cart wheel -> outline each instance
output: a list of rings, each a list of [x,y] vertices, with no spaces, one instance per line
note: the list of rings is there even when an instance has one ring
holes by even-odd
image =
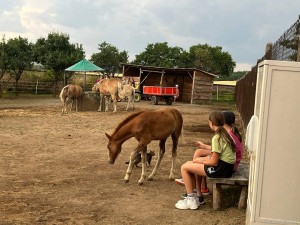
[[[168,105],[172,105],[173,101],[174,101],[173,97],[169,97],[165,99],[166,104]]]
[[[137,93],[135,93],[134,100],[135,102],[139,102],[141,99],[141,94]]]
[[[157,96],[152,96],[151,99],[152,104],[157,105],[159,100],[159,97]]]

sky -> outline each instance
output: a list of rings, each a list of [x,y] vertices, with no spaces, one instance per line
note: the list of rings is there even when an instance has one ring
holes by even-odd
[[[130,60],[134,59],[136,55],[144,51],[148,44],[167,42],[169,47],[180,47],[187,51],[192,45],[207,44],[214,47],[221,46],[223,51],[228,52],[236,63],[235,71],[250,70],[263,55],[267,43],[273,43],[291,26],[296,22],[300,13],[300,0],[294,0],[157,0],[49,0],[45,1],[37,0],[0,0],[0,31],[1,39],[4,34],[6,40],[20,36],[34,43],[37,39],[42,37],[47,38],[49,33],[56,32],[68,34],[70,38],[70,43],[82,44],[88,60],[93,53],[99,52],[98,45],[104,41],[116,47],[120,51],[127,50]]]

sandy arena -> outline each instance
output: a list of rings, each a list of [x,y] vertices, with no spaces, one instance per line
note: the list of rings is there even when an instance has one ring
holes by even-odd
[[[206,204],[202,206],[197,210],[177,210],[174,205],[185,191],[183,187],[168,179],[171,162],[171,140],[167,141],[167,149],[159,170],[153,181],[147,181],[142,185],[138,185],[142,167],[134,168],[129,184],[123,182],[130,152],[137,144],[136,139],[130,139],[124,143],[122,151],[114,165],[108,165],[107,139],[104,133],[112,133],[117,125],[132,112],[124,112],[126,102],[118,102],[118,113],[93,111],[85,112],[73,112],[61,116],[61,105],[59,99],[44,97],[33,97],[29,98],[20,97],[8,99],[0,99],[0,181],[0,225],[31,224],[137,224],[183,224],[187,225],[204,224],[208,225],[245,224],[245,210],[238,210],[236,205],[237,199],[223,200],[222,211],[213,211],[212,206],[212,195],[205,197]],[[224,105],[220,106],[215,105],[207,106],[178,103],[168,106],[162,102],[158,105],[153,105],[148,101],[142,101],[135,104],[137,110],[150,110],[165,107],[175,107],[182,113],[184,121],[184,141],[179,145],[175,173],[180,178],[180,165],[191,158],[195,149],[194,140],[200,140],[208,143],[213,134],[208,125],[208,115],[214,110],[227,110],[228,106]],[[154,141],[147,148],[156,152],[152,160],[151,166],[147,166],[148,176],[155,165],[158,149],[158,142]]]

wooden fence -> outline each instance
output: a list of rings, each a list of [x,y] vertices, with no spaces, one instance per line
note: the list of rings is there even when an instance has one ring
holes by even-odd
[[[38,82],[40,81],[34,82],[28,82],[20,81],[18,84],[18,93],[21,94],[27,93],[32,94],[53,94],[54,83],[52,82]],[[15,82],[1,82],[1,84],[2,92],[11,94],[16,93],[16,89]],[[63,84],[64,83],[60,82],[57,87],[56,90],[56,94],[59,94],[62,88],[63,88]],[[86,89],[87,91],[91,91],[92,87],[93,87],[94,83],[87,83],[86,85]]]

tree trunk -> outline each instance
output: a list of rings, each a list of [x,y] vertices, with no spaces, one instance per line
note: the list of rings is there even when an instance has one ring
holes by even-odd
[[[15,85],[15,95],[18,96],[18,81],[20,81],[16,79],[15,82],[16,80]]]
[[[58,81],[55,81],[53,87],[53,98],[57,97],[56,96],[57,82]]]

